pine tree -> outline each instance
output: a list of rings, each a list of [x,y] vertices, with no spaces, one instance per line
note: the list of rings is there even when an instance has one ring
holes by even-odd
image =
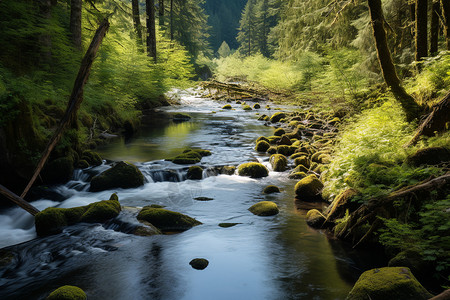
[[[415,57],[416,61],[420,60],[424,57],[428,56],[428,32],[427,28],[428,20],[428,0],[416,0],[415,13],[415,36],[416,52]]]
[[[146,0],[147,25],[147,54],[154,59],[155,63],[157,61],[156,42],[155,16],[155,9],[154,0]]]
[[[218,50],[218,55],[221,59],[222,58],[229,56],[231,54],[231,50],[229,46],[226,41],[223,41],[219,49]]]
[[[132,10],[134,29],[135,30],[137,37],[137,41],[138,45],[141,45],[142,43],[142,27],[140,19],[139,0],[132,0]]]
[[[239,50],[243,54],[249,56],[257,52],[257,41],[256,32],[257,34],[255,11],[255,0],[248,0],[244,9],[241,16],[239,31],[237,39],[240,44]]]

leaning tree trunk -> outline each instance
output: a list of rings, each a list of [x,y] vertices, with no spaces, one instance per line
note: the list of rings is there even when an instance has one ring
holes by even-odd
[[[418,117],[420,112],[420,108],[412,96],[408,94],[402,86],[394,65],[387,42],[386,33],[384,26],[384,18],[382,8],[381,0],[368,0],[369,9],[378,58],[380,65],[383,77],[386,83],[391,90],[394,96],[400,103],[406,115],[408,121],[412,121]]]
[[[420,61],[424,57],[428,57],[428,33],[427,29],[428,15],[428,0],[416,0],[415,12],[416,14],[415,18],[416,22],[415,23],[415,43],[416,47],[415,60]]]
[[[440,5],[439,1],[435,0],[432,5],[431,13],[430,34],[430,55],[433,56],[437,54],[438,50],[439,28]]]
[[[134,28],[137,36],[137,40],[138,46],[141,46],[142,44],[142,27],[140,19],[139,2],[139,0],[132,0],[132,11]]]
[[[147,26],[147,54],[154,59],[155,63],[157,61],[156,44],[156,39],[155,18],[155,11],[154,0],[146,0]]]
[[[44,166],[51,152],[61,138],[62,134],[69,124],[73,124],[77,118],[77,111],[79,108],[83,99],[83,93],[84,87],[88,79],[92,65],[102,41],[110,25],[106,18],[100,25],[96,32],[86,53],[82,60],[80,68],[74,83],[73,89],[64,115],[60,122],[60,124],[49,141],[46,148],[43,153],[34,173],[28,184],[22,193],[21,198],[24,198],[35,181],[40,172]]]
[[[441,7],[443,20],[444,26],[444,33],[446,40],[447,50],[449,50],[450,52],[450,1],[448,0],[441,0]]]
[[[69,26],[71,35],[71,39],[73,44],[77,49],[81,50],[82,42],[81,24],[82,18],[82,0],[71,0],[71,5],[70,22]]]

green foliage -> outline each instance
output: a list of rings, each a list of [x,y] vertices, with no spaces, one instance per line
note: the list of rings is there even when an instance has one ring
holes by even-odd
[[[228,56],[232,53],[231,52],[229,45],[225,42],[227,41],[223,41],[217,52],[219,58],[223,58]]]

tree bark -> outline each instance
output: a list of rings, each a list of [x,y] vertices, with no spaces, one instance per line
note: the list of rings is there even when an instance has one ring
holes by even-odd
[[[446,43],[447,49],[448,50],[450,51],[450,1],[448,0],[441,0],[441,7],[444,26],[444,34],[446,39]]]
[[[378,58],[384,80],[392,92],[397,101],[399,101],[406,115],[408,121],[411,121],[418,117],[420,112],[420,108],[412,96],[408,94],[402,86],[394,65],[387,42],[386,33],[384,26],[384,18],[382,8],[381,0],[368,0],[369,9]]]
[[[154,59],[155,63],[157,61],[156,44],[156,39],[155,18],[155,11],[154,0],[146,0],[146,4],[147,24],[147,54]]]
[[[430,34],[430,54],[431,56],[435,56],[437,54],[438,50],[439,28],[440,5],[439,1],[435,0],[432,5],[431,13]]]
[[[164,16],[165,14],[164,0],[159,0],[159,24],[162,28],[165,24]]]
[[[39,210],[20,197],[15,194],[11,191],[2,185],[0,185],[0,194],[1,194],[7,198],[14,202],[19,206],[34,216],[41,211],[39,211]]]
[[[47,30],[39,35],[39,44],[41,48],[40,52],[40,56],[39,60],[41,65],[46,65],[50,67],[52,60],[52,55],[51,51],[52,43],[50,35]],[[52,16],[51,12],[52,2],[49,0],[38,0],[39,12],[42,17],[43,22],[49,22]]]
[[[83,99],[83,90],[89,76],[92,64],[95,59],[98,49],[109,27],[109,23],[107,19],[104,19],[101,23],[95,34],[87,51],[83,59],[76,79],[75,80],[72,92],[64,115],[57,129],[52,137],[49,141],[46,148],[43,153],[34,173],[28,184],[22,193],[21,198],[25,198],[26,195],[44,166],[51,152],[60,139],[65,129],[69,124],[73,124],[77,117],[77,111],[79,108]]]
[[[134,28],[137,36],[137,41],[139,46],[143,45],[142,44],[142,27],[140,19],[139,2],[139,0],[132,0],[132,11]]]
[[[428,0],[416,0],[415,13],[416,13],[415,20],[416,18],[415,27],[415,43],[416,47],[415,60],[420,61],[424,57],[428,57],[428,32],[427,28],[428,20]]]
[[[173,41],[174,37],[174,32],[173,21],[174,9],[173,4],[173,0],[170,0],[170,40]]]
[[[82,42],[82,33],[81,29],[82,13],[82,0],[71,0],[71,5],[70,22],[69,27],[71,35],[71,39],[73,44],[77,49],[81,50]]]

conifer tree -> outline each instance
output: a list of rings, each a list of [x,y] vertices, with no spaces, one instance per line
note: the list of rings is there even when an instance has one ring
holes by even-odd
[[[427,28],[428,20],[428,0],[416,0],[415,13],[415,38],[416,52],[415,57],[416,61],[420,60],[424,57],[428,56],[428,32]]]
[[[155,11],[154,0],[146,0],[147,25],[147,54],[154,59],[155,63],[157,61],[156,42],[155,16]]]
[[[446,39],[446,43],[447,49],[448,50],[450,51],[450,1],[446,0],[441,0],[441,7],[443,20],[444,30],[444,34]]]
[[[435,55],[438,51],[439,28],[440,8],[440,2],[437,0],[433,0],[431,11],[430,33],[430,55]]]
[[[138,45],[141,45],[142,43],[142,27],[140,19],[139,0],[132,0],[132,7],[133,21],[135,32],[136,32]]]
[[[222,58],[229,56],[231,52],[231,50],[229,46],[226,42],[227,41],[223,41],[219,49],[218,50],[218,55],[221,59]]]
[[[248,0],[245,6],[241,16],[239,31],[237,39],[240,44],[240,51],[247,56],[249,56],[255,53],[257,48],[256,34],[257,28],[256,29],[255,6],[255,0]]]

